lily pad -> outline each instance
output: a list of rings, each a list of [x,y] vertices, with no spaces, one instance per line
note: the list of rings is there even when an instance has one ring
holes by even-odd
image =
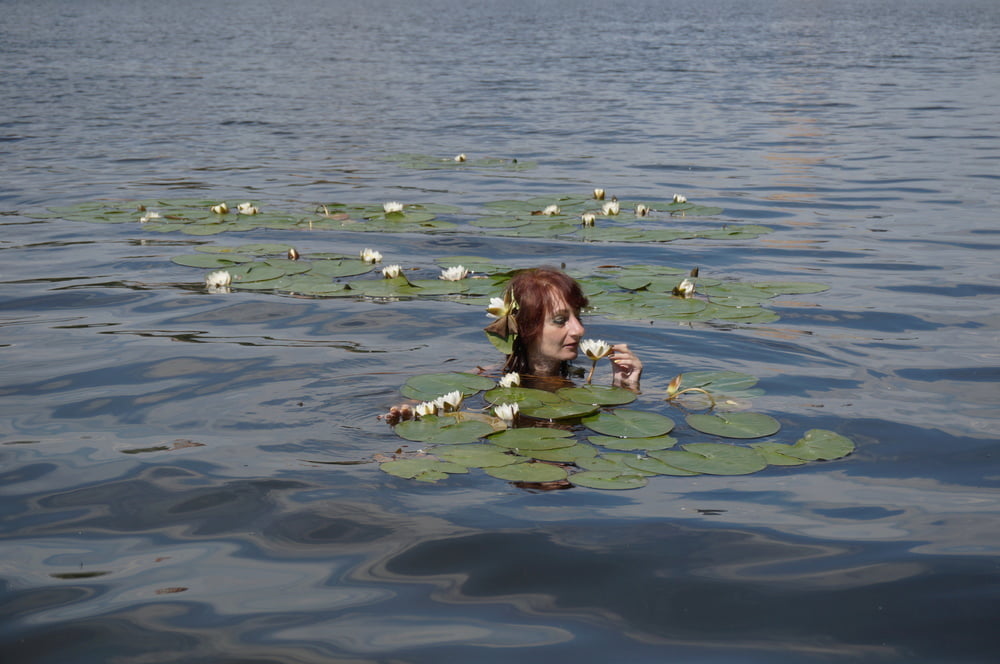
[[[780,423],[772,417],[761,413],[736,412],[713,415],[703,414],[694,414],[686,416],[686,421],[692,428],[705,433],[728,438],[747,439],[757,438],[772,435],[780,430]]]
[[[403,459],[385,462],[380,465],[380,470],[389,474],[406,479],[414,479],[422,481],[433,481],[446,478],[448,474],[461,474],[468,473],[468,468],[461,465],[427,457],[414,459]]]
[[[243,283],[270,281],[284,276],[284,272],[282,269],[270,266],[264,263],[256,262],[254,263],[245,264],[226,269],[232,277],[232,288],[239,288]]]
[[[540,407],[545,404],[558,403],[563,400],[554,393],[537,389],[514,386],[508,388],[496,387],[484,393],[484,398],[492,404],[505,403],[517,403],[521,409],[533,407]]]
[[[643,456],[625,460],[625,464],[629,467],[635,470],[642,471],[650,475],[691,476],[703,474],[699,472],[687,470],[668,464],[661,459],[650,455],[651,456]]]
[[[400,422],[394,429],[396,434],[407,440],[437,444],[455,444],[470,443],[493,433],[493,429],[488,423],[477,420],[460,421],[450,416],[426,416],[418,420],[411,420]]]
[[[243,254],[234,254],[193,254],[174,257],[171,261],[175,264],[190,267],[209,269],[216,269],[233,267],[243,263],[252,261],[254,257]]]
[[[529,417],[548,420],[576,419],[595,413],[599,407],[594,405],[574,402],[566,400],[561,400],[557,402],[545,403],[539,406],[526,406],[521,408],[521,413]]]
[[[636,398],[636,394],[628,389],[612,386],[605,386],[585,385],[580,387],[562,388],[555,393],[561,398],[578,403],[601,406],[621,405],[633,402]]]
[[[525,428],[510,429],[488,436],[487,440],[496,445],[510,449],[529,451],[546,450],[565,448],[577,444],[571,432],[561,429],[554,429],[539,427],[529,427]]]
[[[747,447],[716,443],[691,443],[683,446],[683,451],[673,450],[650,452],[649,456],[659,460],[670,466],[691,472],[718,475],[744,475],[760,471],[767,467],[767,463],[762,455]]]
[[[669,433],[675,426],[674,421],[667,417],[656,413],[623,409],[612,412],[603,412],[583,419],[582,424],[599,433],[622,438],[645,438],[663,435]]]
[[[525,455],[538,460],[563,463],[575,463],[579,460],[592,458],[597,456],[598,452],[596,448],[591,445],[582,443],[578,443],[569,447],[546,450],[537,450],[529,452]]]
[[[848,455],[854,451],[856,445],[848,438],[828,430],[813,429],[809,431],[790,448],[785,454],[806,460],[831,460],[840,458]]]
[[[444,460],[464,466],[481,468],[502,466],[527,461],[527,458],[509,453],[495,446],[484,444],[461,444],[433,450],[434,455]]]
[[[613,471],[584,471],[570,476],[570,482],[578,486],[604,490],[624,490],[640,488],[646,485],[648,481],[646,477],[636,474],[623,474]]]
[[[470,396],[482,390],[488,389],[496,385],[491,379],[474,374],[461,372],[447,372],[420,375],[409,378],[401,390],[404,397],[421,401],[431,401],[442,395],[455,391],[460,391],[465,396]]]
[[[671,448],[676,444],[677,439],[667,435],[648,437],[620,438],[612,436],[591,436],[587,439],[592,443],[609,449],[621,451],[634,450],[659,450]]]
[[[789,455],[788,452],[792,447],[786,444],[771,442],[759,442],[748,445],[761,454],[769,465],[782,466],[792,466],[805,464],[806,460]]]
[[[558,466],[546,463],[529,463],[514,464],[506,466],[485,469],[486,473],[491,476],[508,481],[534,483],[563,480],[567,478],[566,470]]]

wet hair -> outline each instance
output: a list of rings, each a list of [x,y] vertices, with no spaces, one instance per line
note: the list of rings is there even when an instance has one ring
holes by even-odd
[[[570,276],[558,269],[545,267],[541,267],[518,271],[507,285],[505,295],[512,295],[518,307],[515,317],[518,334],[513,346],[513,351],[507,358],[504,371],[528,372],[530,367],[527,353],[533,342],[541,335],[547,315],[564,301],[577,314],[588,305],[588,301],[579,284]]]

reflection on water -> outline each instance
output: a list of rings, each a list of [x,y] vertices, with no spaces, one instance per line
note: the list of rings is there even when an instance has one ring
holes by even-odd
[[[325,2],[258,3],[116,3],[12,0],[0,22],[3,187],[0,208],[0,646],[4,662],[511,662],[831,662],[988,662],[997,653],[997,430],[996,273],[998,4],[989,0],[815,3],[623,1],[610,9],[585,3]],[[205,293],[201,274],[170,261],[202,247],[287,243],[305,252],[354,255],[369,245],[400,264],[430,270],[442,256],[481,256],[515,266],[564,263],[570,271],[642,263],[693,266],[726,280],[822,282],[826,293],[774,299],[781,320],[765,325],[587,319],[588,336],[630,343],[646,364],[638,409],[663,412],[666,384],[679,371],[733,369],[759,376],[766,394],[752,404],[782,421],[784,437],[823,427],[850,436],[858,451],[847,459],[738,477],[653,478],[643,490],[529,492],[475,472],[431,486],[388,476],[370,461],[405,444],[375,417],[400,400],[399,387],[413,374],[496,365],[481,308],[440,300],[307,299],[264,292]],[[207,198],[310,211],[319,203],[434,202],[477,211],[488,201],[586,193],[599,185],[623,200],[669,201],[675,192],[725,210],[714,223],[762,223],[776,232],[755,240],[634,245],[478,236],[274,230],[179,238],[131,224],[84,224],[42,214],[45,208],[96,200]],[[403,153],[533,161],[533,169],[411,168]]]

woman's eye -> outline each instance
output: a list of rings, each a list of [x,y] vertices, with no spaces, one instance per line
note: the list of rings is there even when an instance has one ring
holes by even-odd
[[[568,320],[564,317],[556,317],[553,319],[553,323],[557,325],[564,325],[567,321]]]

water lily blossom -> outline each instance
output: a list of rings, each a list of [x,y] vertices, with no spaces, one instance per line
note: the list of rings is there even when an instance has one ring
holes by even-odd
[[[383,276],[387,279],[393,279],[400,276],[401,270],[401,265],[396,264],[384,266],[382,272]]]
[[[649,212],[649,207],[643,204],[637,204],[635,207],[635,212],[636,216],[645,217]]]
[[[592,367],[587,379],[587,384],[590,384],[598,361],[611,353],[612,349],[608,343],[602,340],[584,339],[579,342],[579,349],[593,362]]]
[[[232,275],[227,271],[221,270],[212,272],[207,275],[205,280],[206,286],[210,292],[227,292],[232,281]]]
[[[439,278],[446,281],[459,281],[465,278],[470,273],[463,265],[456,265],[443,270]]]
[[[454,412],[459,409],[464,399],[464,397],[461,391],[452,391],[437,398],[433,402],[437,407],[440,412]]]
[[[677,296],[685,298],[691,297],[695,289],[694,283],[689,280],[690,279],[685,278],[678,285],[673,288],[672,293]]]
[[[380,262],[382,259],[382,254],[379,252],[369,248],[365,248],[360,252],[360,256],[362,260],[366,263],[372,264]]]
[[[300,257],[300,253],[294,248],[289,248],[287,254],[287,258],[290,260],[298,260]]]
[[[422,402],[414,407],[415,414],[419,417],[423,417],[429,415],[435,415],[438,410],[437,404],[432,401],[428,402]]]
[[[559,206],[554,204],[552,204],[547,206],[542,210],[541,214],[545,216],[552,216],[560,214],[561,210]]]
[[[593,191],[593,198],[597,200],[604,200],[605,196],[605,190],[602,188],[595,188]]]
[[[391,201],[383,204],[383,209],[386,214],[393,213],[401,213],[404,211],[404,207],[402,203],[395,201]]]
[[[519,386],[521,382],[520,374],[516,372],[509,372],[499,379],[498,386],[502,388],[507,388]]]
[[[519,410],[519,405],[516,403],[505,403],[494,406],[494,415],[505,422],[508,426],[512,425],[518,414]]]
[[[459,154],[454,157],[454,161],[458,163],[464,162],[468,159],[464,153],[460,153],[462,154]]]
[[[216,214],[225,214],[229,212],[229,206],[224,202],[210,207],[210,211]]]
[[[152,211],[147,211],[139,220],[140,223],[145,223],[149,221],[162,218],[158,212]]]
[[[583,226],[590,227],[594,226],[596,219],[595,213],[591,212],[586,212],[581,215],[581,223]]]
[[[249,202],[243,202],[238,205],[237,210],[238,214],[250,215],[254,215],[259,213],[259,208],[253,205]]]
[[[487,308],[487,316],[491,318],[500,318],[509,315],[515,311],[517,305],[512,301],[507,302],[504,298],[492,297]]]
[[[612,215],[618,215],[620,211],[620,205],[616,198],[611,200],[607,202],[602,206],[602,210],[603,214],[611,216]]]
[[[673,202],[676,203],[685,203],[688,201],[687,200],[686,196],[679,194],[675,193],[673,196]]]

